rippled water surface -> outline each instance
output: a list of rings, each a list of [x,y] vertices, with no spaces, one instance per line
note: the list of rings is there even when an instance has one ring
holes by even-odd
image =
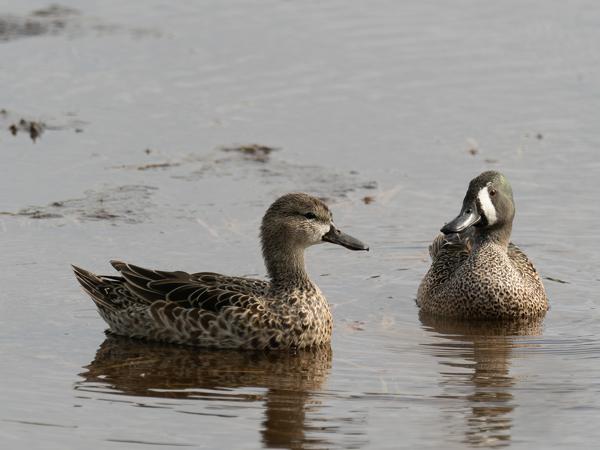
[[[166,2],[66,1],[54,6],[40,1],[5,0],[0,7],[0,436],[3,448],[24,449],[186,447],[199,448],[468,448],[472,447],[591,448],[600,440],[600,241],[598,237],[600,77],[600,4],[591,1],[323,2],[255,1]],[[216,352],[146,343],[104,336],[104,324],[70,272],[69,262],[109,274],[108,259],[118,258],[149,267],[263,276],[257,232],[261,216],[274,197],[298,189],[327,198],[339,226],[372,246],[368,255],[325,245],[307,251],[308,270],[331,302],[336,326],[331,348],[292,355]],[[428,267],[427,245],[442,224],[457,213],[469,179],[489,167],[504,171],[512,183],[518,208],[512,239],[531,256],[544,279],[552,307],[543,322],[518,326],[466,325],[420,317],[414,303],[418,283]],[[257,144],[245,153],[236,147]]]

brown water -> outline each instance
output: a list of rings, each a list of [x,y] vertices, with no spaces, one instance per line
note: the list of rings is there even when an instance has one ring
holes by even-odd
[[[0,212],[0,440],[2,448],[26,449],[188,447],[199,448],[459,448],[508,446],[518,448],[593,448],[600,438],[600,331],[598,207],[600,87],[600,4],[590,1],[328,2],[243,1],[215,2],[63,2],[59,8],[35,1],[7,0],[0,7]],[[274,197],[296,189],[327,197],[339,226],[370,244],[372,252],[359,254],[326,245],[308,250],[309,270],[332,304],[336,327],[331,349],[292,355],[213,352],[104,337],[105,326],[73,278],[68,263],[108,273],[108,259],[118,258],[155,268],[265,275],[256,235],[261,215]],[[517,327],[469,326],[420,318],[414,303],[418,283],[428,267],[427,245],[441,225],[458,212],[469,178],[490,167],[504,171],[512,182],[518,208],[513,238],[535,262],[544,279],[552,306],[544,322]],[[256,155],[222,149],[253,143],[279,149]]]

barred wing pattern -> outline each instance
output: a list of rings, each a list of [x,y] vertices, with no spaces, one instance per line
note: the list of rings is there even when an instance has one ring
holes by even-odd
[[[179,306],[186,308],[200,308],[204,310],[216,312],[227,306],[235,306],[246,307],[255,296],[264,296],[269,286],[267,281],[226,276],[211,272],[202,272],[191,274],[179,271],[169,272],[147,269],[118,261],[111,261],[112,266],[121,273],[124,286],[135,296],[137,302],[145,304],[151,304],[156,301],[161,300],[175,303]]]

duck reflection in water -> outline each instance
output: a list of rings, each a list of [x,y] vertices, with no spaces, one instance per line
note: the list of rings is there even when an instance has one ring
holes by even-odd
[[[307,423],[306,412],[320,402],[310,395],[314,390],[319,390],[327,378],[331,368],[332,353],[329,345],[292,354],[284,352],[241,352],[233,350],[200,350],[196,348],[140,341],[109,335],[96,352],[95,358],[80,375],[84,379],[74,386],[78,391],[108,392],[142,397],[218,401],[233,400],[251,402],[265,402],[265,418],[261,432],[264,446],[270,448],[304,448],[309,442],[311,446],[327,447],[330,443],[308,436],[311,427]],[[266,388],[266,393],[249,394],[247,390],[235,392],[230,389],[245,388]]]
[[[433,348],[433,353],[443,367],[440,371],[441,383],[444,393],[439,398],[453,400],[466,401],[467,408],[465,412],[466,424],[463,442],[472,446],[491,446],[496,447],[510,444],[513,412],[518,405],[512,392],[516,381],[510,374],[511,357],[513,350],[526,344],[520,344],[520,338],[541,335],[541,319],[507,322],[475,322],[431,316],[421,313],[419,317],[424,328],[442,339],[432,344],[424,344]],[[455,401],[447,411],[451,412],[450,416],[455,416],[457,410]]]

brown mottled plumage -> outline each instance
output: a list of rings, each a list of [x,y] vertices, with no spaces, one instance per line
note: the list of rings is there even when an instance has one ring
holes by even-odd
[[[226,276],[210,272],[191,273],[151,270],[117,261],[110,262],[121,276],[99,276],[74,266],[75,276],[97,305],[100,314],[115,334],[158,341],[218,348],[273,349],[305,348],[328,343],[331,339],[332,319],[328,304],[318,287],[309,279],[304,266],[304,251],[307,247],[325,241],[341,245],[354,250],[369,250],[362,242],[340,232],[333,223],[330,211],[322,201],[303,193],[283,195],[271,205],[263,219],[261,229],[262,250],[271,281]]]
[[[430,247],[432,265],[418,289],[417,302],[422,312],[450,317],[486,319],[511,319],[543,316],[549,307],[542,282],[533,265],[522,251],[509,241],[515,212],[512,190],[506,178],[498,172],[487,171],[471,181],[460,215],[442,228],[443,234],[437,236]]]

